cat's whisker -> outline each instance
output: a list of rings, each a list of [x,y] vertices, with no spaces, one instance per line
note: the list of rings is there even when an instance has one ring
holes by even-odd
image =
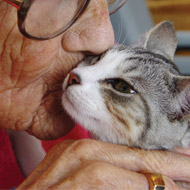
[[[118,35],[119,33],[118,39],[119,44],[120,43],[122,36],[123,29],[122,31],[122,26],[121,22],[118,23],[119,27],[119,30]]]
[[[130,25],[128,29],[126,34],[124,35],[126,35],[121,43],[123,45],[129,45],[129,42],[126,43],[127,38],[128,40],[129,33],[134,32],[132,31],[136,31],[132,28],[134,28],[134,26],[131,22]],[[130,39],[130,38],[129,37],[129,39]]]
[[[115,34],[115,40],[118,44],[120,41],[122,32],[122,28],[120,27],[122,27],[121,22],[116,21],[114,22],[113,20],[113,24],[116,26],[117,30],[114,31],[116,31]]]
[[[121,43],[121,45],[124,45],[127,39],[128,39],[128,35],[127,34]]]

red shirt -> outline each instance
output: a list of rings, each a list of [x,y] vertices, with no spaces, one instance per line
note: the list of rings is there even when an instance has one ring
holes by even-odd
[[[0,129],[0,189],[9,189],[13,187],[18,186],[24,179],[24,178],[18,166],[14,153],[12,149],[11,143],[9,139],[8,135],[4,130]],[[57,143],[63,140],[68,139],[78,139],[89,138],[90,136],[88,131],[84,130],[81,126],[77,125],[68,135],[57,140],[51,141],[42,141],[42,144],[46,152]]]

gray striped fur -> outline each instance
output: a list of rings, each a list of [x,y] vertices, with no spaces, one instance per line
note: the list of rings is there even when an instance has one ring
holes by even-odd
[[[78,122],[91,131],[94,136],[101,140],[146,149],[172,149],[176,146],[181,146],[185,147],[190,145],[190,132],[188,120],[188,116],[190,112],[190,77],[185,77],[181,76],[177,66],[173,63],[173,59],[177,44],[177,40],[174,28],[171,22],[166,21],[161,23],[149,31],[137,44],[127,47],[120,45],[113,47],[101,56],[93,56],[86,59],[76,68],[72,71],[81,78],[81,84],[73,85],[66,88],[68,80],[68,76],[63,86],[64,91],[63,96],[63,105],[70,115]],[[126,89],[121,87],[122,93],[115,84],[123,84],[125,81],[131,89],[122,92]],[[72,100],[72,105],[68,103],[68,99]]]

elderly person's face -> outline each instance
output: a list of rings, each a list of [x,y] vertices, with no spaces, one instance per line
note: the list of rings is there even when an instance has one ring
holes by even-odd
[[[66,134],[74,126],[69,118],[64,112],[61,106],[61,86],[66,74],[82,60],[87,53],[99,54],[112,46],[114,42],[114,36],[108,13],[106,0],[91,0],[83,13],[73,25],[62,34],[55,38],[43,41],[32,40],[25,37],[19,32],[17,24],[17,9],[0,0],[0,127],[13,130],[25,130],[38,137],[43,138],[55,138]]]

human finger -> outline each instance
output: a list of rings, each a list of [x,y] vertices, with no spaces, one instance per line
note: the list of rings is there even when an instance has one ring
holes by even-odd
[[[111,189],[131,189],[140,190],[144,189],[144,190],[148,189],[148,184],[145,176],[141,174],[126,170],[113,165],[112,164],[100,161],[90,161],[81,166],[81,168],[69,177],[63,181],[57,184],[52,190],[65,189],[106,189],[104,190]]]
[[[65,159],[65,163],[61,163],[58,159],[56,164],[59,165],[63,164],[66,170],[72,170],[73,163],[76,167],[80,167],[81,163],[86,161],[93,160],[101,160],[115,165],[126,169],[138,172],[148,171],[154,173],[160,173],[170,177],[174,180],[180,180],[190,182],[190,158],[186,156],[171,152],[167,151],[149,150],[145,150],[134,148],[130,148],[126,146],[117,145],[93,140],[82,140],[73,142],[60,156]],[[72,162],[70,161],[72,157]]]
[[[42,163],[32,175],[33,180],[38,178],[39,174],[44,178],[44,181],[38,183],[49,183],[50,181],[47,179],[51,179],[51,182],[56,183],[58,182],[60,178],[63,180],[69,177],[78,170],[85,163],[93,160],[98,161],[103,161],[114,165],[118,167],[137,172],[141,172],[148,171],[152,173],[160,173],[171,178],[171,179],[189,182],[190,180],[190,158],[186,156],[166,151],[159,151],[155,150],[149,151],[134,148],[130,148],[126,146],[117,145],[93,140],[86,139],[86,140],[73,141],[66,147],[63,142],[58,145],[48,154],[46,158]],[[26,184],[30,183],[30,180],[26,180]],[[60,177],[52,178],[52,175]]]
[[[170,178],[166,176],[163,176],[164,183],[165,185],[165,189],[163,190],[187,190],[189,189],[182,186],[177,184]]]
[[[57,166],[63,165],[66,171],[71,171],[75,168],[80,167],[83,162],[91,160],[101,160],[115,165],[126,169],[138,172],[148,171],[154,173],[160,173],[170,177],[174,180],[180,180],[190,182],[190,158],[186,156],[171,152],[167,151],[149,150],[145,150],[134,148],[130,148],[126,146],[116,145],[93,140],[82,140],[73,142],[60,156],[62,159],[58,159],[56,163]],[[61,162],[61,160],[64,158],[64,163]],[[68,177],[66,172],[65,175],[64,173],[65,177]]]
[[[184,148],[178,147],[173,150],[177,153],[179,153],[190,157],[190,147],[186,148]]]
[[[151,190],[150,184],[144,174],[142,174],[131,171],[121,168],[118,167],[108,163],[99,161],[91,161],[81,166],[81,168],[74,173],[69,177],[66,179],[61,179],[55,184],[48,184],[47,188],[48,187],[52,189],[52,190],[65,189],[98,189],[105,189],[103,190],[112,189],[124,189],[129,190],[133,189],[138,190]],[[165,190],[188,190],[174,183],[174,181],[169,178],[165,176],[163,176],[163,180],[165,188]],[[27,188],[32,189],[39,189],[42,187],[41,184],[37,183],[38,184],[33,184],[29,187]]]
[[[45,157],[42,161],[34,170],[29,176],[29,177],[24,180],[22,184],[20,184],[19,188],[23,188],[22,189],[28,186],[38,179],[42,174],[46,172],[49,167],[55,162],[57,158],[61,155],[65,148],[69,147],[69,145],[75,140],[66,140],[62,142],[57,144],[47,153]],[[50,180],[48,179],[47,179],[48,181]]]

